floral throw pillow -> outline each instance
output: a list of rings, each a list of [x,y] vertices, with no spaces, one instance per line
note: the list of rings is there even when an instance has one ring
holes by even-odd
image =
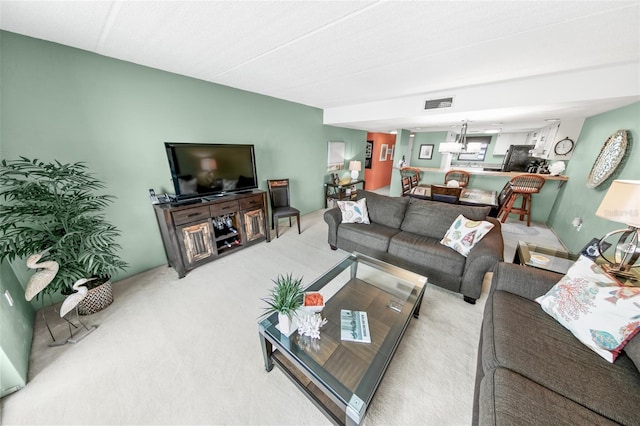
[[[455,250],[466,258],[472,249],[494,226],[494,225],[486,221],[476,221],[468,219],[464,215],[459,215],[454,221],[443,238],[440,243]]]
[[[340,208],[342,215],[342,223],[355,223],[370,224],[368,212],[366,204],[366,197],[357,201],[337,201],[338,207]]]
[[[603,272],[603,270],[589,258],[582,255],[558,283],[544,295],[535,299],[545,311],[571,332],[584,344],[609,362],[613,362],[625,345],[640,329],[640,287],[625,286]]]

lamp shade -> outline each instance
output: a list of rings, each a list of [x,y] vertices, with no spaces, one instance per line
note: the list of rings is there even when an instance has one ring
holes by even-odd
[[[205,171],[212,171],[217,169],[217,162],[215,159],[211,158],[205,158],[201,160],[201,169]]]
[[[599,217],[638,228],[640,225],[640,180],[614,180],[608,190],[595,214]]]
[[[467,145],[465,152],[468,153],[480,153],[483,147],[483,144],[478,142],[468,142]]]
[[[352,171],[361,171],[361,161],[350,161],[349,166],[349,170]]]
[[[438,149],[439,153],[457,153],[461,152],[462,148],[462,144],[454,142],[448,142],[450,143],[444,142],[446,143],[440,143]]]

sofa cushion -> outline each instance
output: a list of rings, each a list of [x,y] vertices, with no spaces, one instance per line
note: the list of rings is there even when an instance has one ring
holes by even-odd
[[[604,418],[572,401],[518,374],[506,369],[499,368],[489,372],[483,379],[480,388],[480,397],[479,424],[485,425],[521,425],[525,424],[554,425],[611,425],[616,423]]]
[[[440,243],[451,248],[466,257],[473,248],[494,226],[492,223],[485,221],[475,221],[467,219],[463,215],[459,215],[447,231]]]
[[[342,217],[342,223],[357,223],[370,224],[370,222],[365,198],[355,201],[337,201],[337,204],[341,211]]]
[[[441,240],[455,219],[461,214],[472,220],[484,220],[490,211],[490,207],[476,207],[450,204],[433,201],[416,199],[411,199],[400,228],[404,231]]]
[[[581,256],[562,279],[544,295],[535,299],[545,311],[570,331],[584,344],[609,362],[613,362],[624,346],[640,329],[640,287],[623,286],[609,276],[589,258]]]
[[[636,336],[629,341],[625,347],[624,351],[627,355],[634,363],[639,371],[640,369],[640,334],[636,334]]]
[[[485,374],[496,368],[507,368],[559,394],[612,420],[625,424],[637,424],[640,419],[640,373],[631,360],[623,353],[613,364],[607,362],[576,339],[571,333],[543,311],[538,304],[522,297],[507,292],[496,290],[487,302],[483,325],[482,363]]]
[[[389,255],[402,260],[402,268],[408,265],[420,265],[418,269],[410,267],[408,269],[427,276],[429,281],[455,291],[459,290],[460,278],[463,274],[466,258],[453,250],[441,244],[435,239],[408,232],[401,231],[392,237],[388,249]],[[455,285],[446,285],[450,281],[455,281]]]
[[[342,223],[338,230],[338,247],[348,251],[358,251],[365,254],[374,255],[387,252],[389,246],[389,242],[392,236],[399,232],[397,229],[374,223],[368,225],[362,224],[356,224]]]
[[[357,199],[367,198],[367,209],[369,214],[369,218],[372,223],[377,223],[392,228],[399,229],[404,217],[407,206],[409,202],[409,197],[391,197],[382,195],[367,191],[357,191]]]

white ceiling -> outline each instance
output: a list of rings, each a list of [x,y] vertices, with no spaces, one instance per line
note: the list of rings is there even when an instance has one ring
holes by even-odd
[[[640,0],[624,1],[168,1],[0,1],[0,29],[59,43],[126,61],[324,109],[325,123],[377,132],[398,129],[443,130],[470,120],[470,131],[497,126],[504,131],[543,127],[545,118],[586,117],[640,100]],[[454,106],[446,110],[424,111],[424,100],[440,96],[454,96]]]

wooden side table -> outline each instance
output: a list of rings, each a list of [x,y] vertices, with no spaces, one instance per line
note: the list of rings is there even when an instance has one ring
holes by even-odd
[[[346,184],[324,183],[325,193],[325,202],[324,207],[327,208],[328,204],[328,199],[341,200],[350,199],[356,196],[356,191],[352,190],[347,196],[347,189],[362,184],[362,190],[365,190],[365,180],[354,180]]]

